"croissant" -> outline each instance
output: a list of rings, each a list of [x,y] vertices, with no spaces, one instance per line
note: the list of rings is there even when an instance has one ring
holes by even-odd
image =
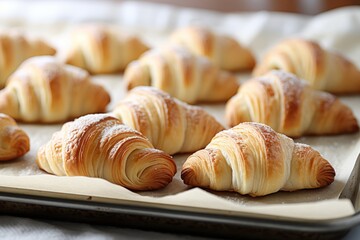
[[[69,47],[60,54],[60,58],[62,58],[65,63],[77,66],[85,69],[92,74],[102,74],[119,72],[124,70],[128,63],[136,59],[144,52],[148,50],[148,46],[138,37],[122,30],[118,30],[111,26],[105,25],[95,24],[93,25],[83,25],[78,27],[73,33]]]
[[[60,131],[54,133],[51,140],[40,148],[37,155],[37,163],[40,168],[49,173],[62,176],[85,176],[102,178],[114,183],[132,190],[153,190],[165,187],[172,179],[176,172],[176,166],[171,156],[159,150],[153,148],[152,144],[140,133],[123,124],[117,119],[105,114],[90,114],[79,118],[72,122],[65,123]]]
[[[229,71],[248,70],[252,69],[255,65],[255,58],[250,50],[242,45],[232,37],[218,34],[204,27],[196,26],[189,26],[174,31],[170,37],[170,41],[185,47],[193,53],[207,58],[222,69]]]
[[[6,84],[7,79],[24,60],[33,56],[44,55],[54,55],[56,51],[48,43],[41,39],[31,38],[20,32],[14,31],[10,31],[6,32],[0,32],[0,88],[3,88]]]
[[[219,132],[206,147],[206,148],[196,152],[187,159],[183,165],[181,173],[181,177],[186,185],[197,186],[219,191],[234,191],[244,195],[248,194],[252,196],[262,196],[280,191],[293,191],[301,189],[306,189],[324,187],[330,184],[334,181],[335,171],[328,161],[323,158],[319,152],[304,144],[296,143],[290,138],[276,132],[265,124],[253,123],[242,123],[230,129]]]
[[[124,100],[120,101],[111,114],[119,119],[125,124],[139,131],[146,136],[153,145],[158,149],[165,151],[169,154],[173,154],[181,152],[193,152],[201,148],[205,147],[216,133],[224,129],[222,125],[202,108],[195,106],[191,106],[172,97],[168,94],[162,91],[152,87],[136,87],[130,91]]]
[[[192,54],[184,48],[172,46],[165,47],[151,50],[142,55],[138,61],[133,61],[126,69],[124,75],[125,84],[129,90],[137,86],[153,86],[167,92],[172,96],[188,103],[203,102],[214,102],[225,101],[237,92],[238,85],[235,76],[219,69],[204,57],[196,56]]]
[[[22,156],[30,150],[30,140],[28,136],[16,123],[12,118],[5,114],[0,113],[0,161],[10,160]]]
[[[290,72],[307,81],[313,88],[337,94],[354,93],[360,93],[360,72],[353,63],[352,63],[342,55],[324,49],[318,44],[312,41],[301,39],[287,39],[274,47],[266,54],[262,61],[256,67],[252,73],[256,76],[262,75],[272,69],[279,69]]]
[[[33,57],[24,61],[18,69],[12,74],[6,87],[0,91],[0,112],[7,114],[17,120],[25,122],[39,122],[48,123],[61,122],[90,113],[104,112],[108,103],[110,102],[110,96],[102,86],[92,83],[87,72],[79,68],[63,64],[57,61],[54,57],[45,56]]]
[[[250,80],[244,83],[239,89],[238,93],[227,102],[225,110],[225,117],[229,126],[234,126],[242,122],[247,122],[251,121],[263,123],[270,126],[276,131],[291,137],[299,137],[305,135],[323,135],[347,133],[357,132],[359,128],[357,121],[351,109],[332,94],[312,89],[308,83],[298,78],[293,74],[278,70],[272,70],[265,75]]]

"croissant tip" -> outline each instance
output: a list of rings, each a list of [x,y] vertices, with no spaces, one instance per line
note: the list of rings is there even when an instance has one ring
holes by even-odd
[[[319,187],[324,187],[330,185],[333,181],[334,183],[335,176],[336,174],[334,169],[327,161],[322,168],[320,170],[317,176],[317,181],[319,185]]]
[[[29,142],[26,140],[24,140],[18,143],[17,144],[16,149],[17,147],[17,156],[20,157],[26,154],[30,149]]]
[[[339,113],[339,114],[341,117],[338,122],[341,122],[345,124],[340,124],[344,130],[345,131],[350,133],[359,131],[359,124],[357,119],[352,110],[347,106],[342,103],[340,103],[344,106],[343,108],[343,112]]]
[[[359,130],[359,125],[356,118],[355,117],[352,113],[348,115],[351,117],[349,120],[348,120],[346,125],[344,125],[344,132],[353,133],[358,132]]]
[[[125,186],[129,189],[140,191],[157,190],[166,187],[172,180],[177,171],[175,163],[171,156],[163,152],[163,151],[151,148],[145,148],[145,149],[138,151],[133,157],[139,161],[143,161],[147,162],[149,159],[153,159],[153,165],[148,165],[145,169],[141,170],[141,174],[135,174],[137,177],[132,180],[133,183]]]
[[[354,124],[353,124],[351,129],[352,129],[353,132],[358,132],[359,130],[359,126],[356,120],[355,120]]]
[[[181,178],[185,184],[190,185],[192,185],[193,180],[195,176],[195,173],[193,169],[189,167],[186,167],[182,169],[181,174]]]

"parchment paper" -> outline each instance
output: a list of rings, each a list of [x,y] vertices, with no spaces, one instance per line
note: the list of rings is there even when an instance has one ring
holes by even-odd
[[[164,5],[150,4],[131,2],[121,3],[110,1],[71,2],[43,1],[1,1],[0,6],[0,28],[18,28],[34,35],[41,36],[47,39],[60,49],[66,45],[69,32],[77,24],[85,22],[106,22],[118,25],[137,34],[154,47],[159,46],[164,42],[171,31],[178,27],[190,24],[199,24],[208,26],[219,32],[234,36],[245,45],[249,46],[259,59],[268,48],[283,38],[297,35],[316,40],[325,47],[340,52],[360,66],[360,7],[354,7],[339,9],[313,17],[291,14],[262,12],[248,13],[221,14],[213,12],[171,7]],[[35,163],[37,149],[49,140],[54,132],[60,129],[62,125],[46,125],[20,124],[31,137],[31,151],[23,157],[13,161],[0,163],[0,191],[25,193],[88,201],[93,201],[147,205],[196,211],[207,211],[230,215],[264,214],[268,217],[285,217],[307,219],[328,219],[348,216],[354,213],[354,209],[349,200],[338,200],[339,196],[347,181],[360,151],[360,133],[355,134],[321,137],[305,137],[295,140],[310,145],[330,161],[336,171],[336,181],[326,188],[293,192],[281,192],[257,198],[232,193],[205,191],[198,188],[189,189],[180,178],[181,167],[188,155],[178,155],[174,157],[178,167],[178,171],[172,183],[162,190],[147,192],[133,192],[101,179],[81,177],[60,177],[49,175],[39,170]],[[118,101],[126,95],[121,74],[93,76],[93,81],[105,86],[113,98],[108,108],[109,112]],[[360,119],[360,95],[339,97],[352,108],[357,118]],[[225,125],[224,118],[224,104],[201,105]],[[238,75],[240,83],[250,78],[250,73],[242,73]],[[26,13],[20,9],[27,9]]]

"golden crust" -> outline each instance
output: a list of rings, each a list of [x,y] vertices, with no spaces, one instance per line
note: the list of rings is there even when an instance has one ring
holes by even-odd
[[[186,48],[196,55],[203,56],[207,58],[222,69],[230,71],[251,70],[255,65],[255,59],[250,50],[242,45],[232,37],[224,35],[217,34],[206,28],[197,26],[190,26],[178,29],[173,32],[170,38],[171,42],[178,44]]]
[[[153,190],[165,187],[172,179],[176,172],[176,166],[171,156],[159,150],[155,149],[149,141],[140,133],[124,125],[117,119],[106,114],[91,114],[79,118],[74,121],[64,124],[60,132],[55,133],[50,141],[39,149],[37,157],[37,163],[40,168],[50,173],[58,175],[99,177],[132,190]]]
[[[32,38],[20,32],[14,31],[8,31],[6,32],[0,32],[0,88],[3,88],[6,84],[7,79],[16,69],[23,61],[29,58],[34,56],[45,55],[54,55],[56,52],[56,50],[46,42],[41,39]]]
[[[225,113],[227,122],[229,126],[234,126],[242,122],[252,121],[266,124],[272,127],[276,131],[292,137],[299,137],[305,135],[321,135],[340,134],[357,132],[359,129],[357,120],[349,107],[344,104],[335,96],[324,92],[313,90],[306,82],[301,80],[294,75],[280,70],[273,70],[262,76],[256,77],[244,83],[239,89],[238,93],[227,102]]]
[[[125,99],[119,102],[111,113],[125,124],[139,131],[146,136],[155,147],[171,154],[182,152],[193,152],[206,146],[214,135],[218,132],[224,129],[220,123],[203,109],[195,106],[191,106],[172,97],[166,93],[153,87],[136,87],[129,92]]]
[[[70,47],[62,52],[62,57],[65,63],[77,66],[85,69],[92,74],[98,74],[115,73],[124,70],[127,65],[132,61],[136,59],[144,52],[148,50],[148,46],[138,37],[109,25],[95,24],[90,25],[82,25],[76,28],[73,32]]]
[[[19,121],[28,122],[39,122],[48,123],[63,122],[89,113],[104,112],[108,103],[110,102],[110,96],[103,87],[92,82],[87,72],[79,68],[63,64],[57,61],[54,57],[46,56],[34,57],[27,60],[11,75],[7,87],[0,91],[0,111],[9,115]]]
[[[243,194],[248,194],[252,196],[261,196],[273,193],[281,190],[286,191],[293,191],[301,189],[317,188],[326,186],[334,182],[335,172],[330,163],[326,160],[316,151],[307,145],[295,143],[292,139],[276,132],[268,126],[260,123],[246,122],[248,123],[242,123],[230,129],[219,132],[205,148],[194,153],[186,160],[182,168],[181,177],[185,184],[207,188],[220,191],[233,191]]]
[[[262,75],[273,69],[278,69],[292,73],[305,80],[308,81],[311,87],[316,89],[338,94],[353,93],[360,93],[360,72],[353,63],[340,54],[332,52],[323,48],[317,43],[313,41],[297,38],[293,38],[284,40],[269,50],[269,52],[264,56],[262,61],[257,64],[253,72],[253,75],[258,76]]]
[[[237,81],[235,76],[229,73],[220,70],[205,58],[198,56],[192,54],[184,48],[172,46],[165,47],[151,50],[143,54],[138,61],[132,62],[126,69],[124,75],[125,84],[128,90],[138,86],[152,86],[167,92],[172,96],[188,103],[205,102],[220,102],[225,101],[236,93],[238,86]]]
[[[0,112],[0,161],[11,160],[24,155],[30,150],[30,140],[26,132],[21,129],[16,123],[14,119],[7,115]]]
[[[319,152],[313,150],[310,146],[303,144],[297,143],[299,144],[295,144],[293,153],[292,157],[292,161],[291,172],[288,185],[285,190],[291,191],[295,188],[302,186],[304,184],[309,188],[325,187],[333,182],[335,177],[335,171],[331,165],[324,159],[320,156]],[[310,175],[304,175],[303,172],[308,172]]]

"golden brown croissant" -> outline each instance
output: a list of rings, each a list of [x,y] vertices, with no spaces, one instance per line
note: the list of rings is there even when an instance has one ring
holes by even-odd
[[[173,154],[181,152],[193,152],[201,148],[205,147],[216,133],[224,129],[222,125],[213,117],[200,107],[192,106],[173,98],[168,94],[152,87],[137,87],[130,91],[126,98],[119,103],[111,113],[116,117],[120,119],[123,123],[139,131],[148,138],[155,148],[165,151],[169,154]]]
[[[0,113],[0,161],[9,160],[22,156],[30,150],[30,140],[28,136],[16,123],[11,117],[5,114]]]
[[[291,139],[282,134],[277,133],[267,125],[256,123],[242,123],[232,128],[218,133],[212,140],[205,149],[199,151],[190,156],[183,165],[181,176],[185,184],[207,188],[219,191],[234,191],[244,195],[248,194],[252,196],[261,196],[273,193],[280,190],[287,191],[293,191],[301,189],[317,188],[326,186],[330,184],[334,181],[335,172],[332,166],[315,150],[309,146],[304,144],[296,143]]]
[[[272,69],[279,69],[293,73],[299,77],[309,82],[312,87],[316,89],[338,94],[349,93],[360,93],[360,72],[353,63],[352,63],[343,56],[324,49],[318,44],[312,41],[301,39],[287,39],[274,47],[268,52],[260,63],[255,67],[253,74],[256,76],[262,75]]]
[[[348,133],[356,132],[359,129],[357,121],[351,109],[340,101],[338,98],[329,93],[315,90],[310,87],[307,82],[299,79],[293,74],[278,70],[273,70],[262,76],[250,80],[244,83],[239,89],[238,93],[227,102],[225,113],[227,122],[229,126],[234,126],[242,122],[247,122],[251,121],[263,123],[270,126],[276,131],[291,137],[298,137],[304,135],[322,135]]]
[[[49,173],[62,176],[85,176],[102,178],[114,183],[133,190],[152,190],[162,188],[172,181],[172,179],[176,172],[176,166],[171,156],[159,150],[153,148],[152,144],[140,133],[123,124],[117,119],[105,114],[90,114],[79,118],[72,122],[65,123],[60,131],[54,133],[51,140],[39,149],[37,157],[37,163],[39,167]]]
[[[234,75],[228,73],[220,70],[204,57],[196,56],[192,54],[184,48],[171,46],[151,50],[147,52],[137,61],[131,62],[125,71],[124,78],[127,88],[131,89],[137,86],[153,86],[167,92],[172,96],[188,103],[225,101],[235,94],[238,87],[237,81]]]
[[[40,39],[31,38],[27,36],[20,32],[14,31],[10,31],[8,32],[0,32],[0,88],[4,87],[7,79],[24,60],[33,56],[44,55],[54,55],[56,50],[44,41]]]
[[[243,46],[233,38],[229,36],[216,34],[216,33],[204,27],[196,26],[188,26],[190,27],[181,28],[175,31],[170,37],[171,41],[185,47],[191,51],[192,53],[206,57],[212,61],[216,65],[225,70],[233,71],[240,70],[248,70],[253,68],[255,64],[255,58],[249,49]]]
[[[33,57],[24,61],[18,69],[12,74],[6,87],[0,91],[0,112],[7,114],[17,120],[25,122],[42,122],[46,123],[61,122],[90,113],[104,112],[108,103],[110,102],[110,96],[102,86],[92,83],[88,74],[85,70],[58,62],[54,57],[45,56]]]
[[[116,29],[113,26],[93,24],[95,25],[83,25],[79,27],[74,31],[69,48],[63,52],[61,58],[63,58],[66,63],[86,69],[92,74],[113,73],[124,70],[128,63],[136,59],[149,48],[136,36]]]

